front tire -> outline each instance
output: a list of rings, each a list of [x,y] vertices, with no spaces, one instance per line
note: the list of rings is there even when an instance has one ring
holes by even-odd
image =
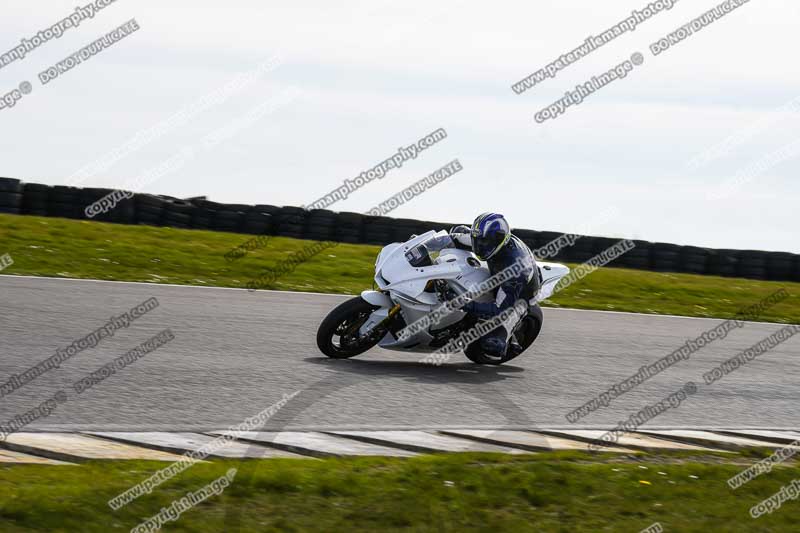
[[[320,324],[317,334],[317,344],[321,352],[330,358],[341,359],[349,358],[365,352],[376,345],[384,335],[386,331],[376,331],[366,338],[359,335],[360,328],[378,307],[370,304],[358,296],[341,304],[332,310]]]

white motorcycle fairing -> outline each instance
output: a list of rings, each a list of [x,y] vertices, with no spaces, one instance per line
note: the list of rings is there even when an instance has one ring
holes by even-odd
[[[392,243],[382,249],[376,260],[375,282],[380,291],[363,291],[360,296],[370,304],[378,307],[361,327],[358,334],[365,335],[388,317],[391,309],[398,304],[407,325],[415,322],[443,303],[436,292],[430,289],[429,282],[442,279],[458,295],[487,280],[490,276],[488,266],[469,251],[448,248],[441,251],[431,266],[413,267],[404,255],[414,247],[433,238],[447,236],[447,231],[429,231],[404,243]],[[390,331],[378,343],[383,349],[431,353],[434,349],[430,345],[434,338],[429,331],[422,331],[400,342]],[[558,281],[570,271],[568,267],[555,263],[537,262],[541,276],[541,289],[536,298],[528,303],[533,305],[551,296]],[[435,332],[464,319],[465,313],[458,309],[445,317],[440,323],[431,327]],[[520,318],[514,312],[504,324],[509,337],[514,325]],[[475,299],[480,302],[492,301],[493,294],[489,291]]]

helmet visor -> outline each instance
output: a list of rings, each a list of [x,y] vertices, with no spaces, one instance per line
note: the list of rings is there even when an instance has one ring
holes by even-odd
[[[472,236],[473,252],[481,259],[485,259],[491,256],[502,244],[507,234],[500,232],[496,232],[487,236]]]

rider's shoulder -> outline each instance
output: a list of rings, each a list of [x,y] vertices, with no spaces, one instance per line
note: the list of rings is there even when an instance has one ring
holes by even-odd
[[[521,253],[532,253],[530,249],[525,242],[515,235],[512,234],[508,244],[512,249]]]
[[[526,243],[516,236],[512,235],[509,244],[511,251],[509,259],[513,262],[522,259],[525,264],[532,266],[536,264],[536,261],[533,253]]]

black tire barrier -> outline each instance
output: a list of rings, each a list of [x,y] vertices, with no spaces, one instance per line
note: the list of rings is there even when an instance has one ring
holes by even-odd
[[[587,261],[613,248],[623,239],[619,238],[603,237],[595,237],[583,236],[575,242],[573,255],[581,262]],[[604,264],[614,267],[630,266],[637,263],[637,261],[625,256],[632,251],[630,250],[623,254]],[[638,261],[639,265],[645,262],[642,258],[642,253],[639,251]],[[649,263],[651,259],[647,253],[646,261]]]
[[[403,242],[409,239],[411,235],[418,235],[420,234],[417,221],[410,219],[394,219],[392,238],[393,242]]]
[[[652,243],[647,241],[633,240],[635,247],[619,257],[616,263],[616,266],[641,270],[650,270],[651,266],[651,259]]]
[[[167,204],[165,200],[156,196],[145,194],[134,194],[135,217],[138,224],[143,224],[155,226],[162,226],[162,218],[163,212]]]
[[[338,214],[334,231],[334,240],[339,242],[350,243],[363,243],[363,225],[364,215],[359,213],[347,212],[343,212]]]
[[[800,256],[794,256],[793,267],[793,273],[789,279],[793,281],[800,282]]]
[[[23,195],[22,193],[12,192],[0,192],[0,207],[13,208],[21,208],[22,205]]]
[[[332,240],[335,236],[335,230],[337,222],[337,214],[331,211],[320,209],[309,211],[305,219],[304,238],[319,241]]]
[[[134,203],[130,200],[118,200],[116,204],[106,212],[99,212],[94,214],[90,217],[86,215],[86,208],[105,197],[115,192],[115,189],[103,188],[86,188],[81,196],[80,207],[83,215],[82,218],[105,222],[110,222],[128,224],[132,224],[136,222],[135,215],[136,210]]]
[[[546,258],[549,260],[560,261],[567,261],[579,263],[585,262],[594,257],[595,242],[594,237],[588,236],[582,236],[572,245],[559,250],[554,256]],[[540,242],[539,247],[545,247],[554,240],[558,239],[559,235],[553,235],[553,232],[541,232],[546,236]]]
[[[745,250],[747,251],[739,251],[737,255],[739,259],[738,265],[736,273],[739,276],[754,279],[766,279],[766,268],[767,254],[764,252]]]
[[[49,202],[47,210],[49,216],[54,217],[74,219],[78,219],[85,218],[81,206],[71,203]]]
[[[226,211],[217,211],[212,222],[212,229],[216,231],[231,232],[238,232],[240,228],[240,224],[244,217],[244,212],[230,211]]]
[[[307,216],[310,211],[304,209],[300,207],[290,206],[283,206],[278,210],[282,213],[292,214],[303,217]],[[251,206],[247,206],[248,208]]]
[[[393,242],[398,242],[393,239],[393,233],[391,228],[372,228],[366,225],[365,230],[364,243],[367,244],[385,246]]]
[[[136,194],[133,199],[121,199],[109,212],[95,215],[92,219],[123,224],[140,224],[255,234],[280,235],[298,238],[379,245],[405,241],[413,234],[419,235],[430,230],[446,230],[457,224],[429,221],[368,216],[349,212],[338,213],[326,210],[306,210],[300,207],[265,205],[226,204],[214,202],[201,197],[184,200],[162,195]],[[616,259],[609,266],[666,272],[677,272],[781,281],[800,281],[800,255],[778,252],[714,249],[641,241],[635,241],[636,247]],[[109,193],[113,189],[52,186],[35,183],[24,183],[14,178],[0,178],[0,213],[86,219],[85,208]],[[584,262],[621,239],[585,236],[545,260]],[[514,233],[535,251],[563,235],[555,232],[514,229]]]
[[[417,223],[414,231],[417,235],[421,235],[429,231],[434,231],[449,230],[452,225],[445,223],[434,222],[428,221],[422,221]]]
[[[151,212],[138,210],[136,214],[136,220],[138,224],[156,226],[161,226],[161,218],[160,214],[155,214]]]
[[[23,187],[23,195],[22,210],[24,214],[28,214],[40,216],[47,216],[48,212],[48,206],[50,199],[51,187],[46,185],[31,183],[25,183]]]
[[[160,206],[148,205],[142,205],[136,204],[136,210],[137,216],[142,214],[146,215],[151,218],[156,218],[161,219],[163,212],[164,208]]]
[[[112,221],[113,211],[117,208],[104,212],[99,212],[90,217],[86,215],[86,208],[113,192],[113,189],[101,188],[84,188],[80,195],[80,203],[82,218],[90,219],[95,221],[108,222]]]
[[[591,252],[574,248],[568,248],[555,256],[546,258],[549,261],[559,261],[563,260],[575,263],[583,263],[588,261],[595,255]]]
[[[208,230],[212,229],[215,212],[213,210],[198,206],[192,215],[192,227],[195,229]]]
[[[364,221],[364,240],[366,244],[379,245],[384,245],[394,242],[394,237],[393,220],[389,218],[385,217],[365,216]]]
[[[548,255],[545,260],[548,261],[566,261],[576,263],[584,263],[595,256],[595,238],[590,236],[583,236],[577,240],[573,246],[568,246],[560,250],[554,255]],[[540,238],[539,248],[546,247],[554,240],[558,238],[559,234],[552,232],[542,232],[546,238]]]
[[[280,211],[280,207],[272,205],[262,204],[258,204],[253,206],[251,210],[257,212],[266,213],[272,215],[273,217]]]
[[[321,241],[336,241],[336,236],[329,232],[320,232],[318,233],[312,232],[306,234],[305,239],[310,240],[323,242]]]
[[[707,262],[707,274],[726,277],[732,277],[736,275],[738,261],[735,250],[711,250]]]
[[[279,223],[275,233],[276,236],[280,236],[298,239],[304,238],[306,234],[304,230],[304,226],[297,224],[290,224],[283,222],[285,223]]]
[[[350,227],[358,227],[360,228],[363,223],[364,215],[359,213],[349,212],[340,212],[337,216],[337,224],[341,224]]]
[[[535,250],[539,247],[537,240],[538,232],[532,230],[518,229],[513,229],[512,233],[521,239],[531,250]]]
[[[651,262],[649,258],[638,257],[638,258],[632,257],[634,258],[628,258],[624,263],[620,263],[616,266],[638,270],[651,270]]]
[[[222,207],[218,210],[222,210],[234,212],[240,212],[247,213],[253,209],[253,205],[239,204],[222,204]]]
[[[559,238],[562,234],[557,232],[544,231],[536,232],[536,248],[540,248],[545,246],[555,240]]]
[[[45,195],[23,195],[22,206],[24,210],[45,210],[46,212],[49,202],[49,198]]]
[[[176,228],[183,229],[193,229],[190,216],[177,213],[170,213],[166,212],[161,220],[163,226]]]
[[[767,255],[766,273],[768,280],[778,281],[792,279],[794,261],[794,257],[792,254],[780,252],[774,252]]]
[[[162,221],[165,226],[187,229],[193,228],[192,221],[192,216],[197,207],[189,202],[178,200],[174,200],[167,203],[162,214]]]
[[[634,248],[625,252],[619,259],[620,265],[622,265],[633,268],[650,269],[650,258],[652,257],[653,249],[653,243],[648,241],[633,240]]]
[[[651,261],[652,269],[657,272],[675,272],[678,270],[679,258],[677,252],[656,250],[651,254]]]
[[[11,178],[0,177],[0,192],[4,192],[19,193],[23,191],[23,186],[20,180]]]
[[[347,243],[363,243],[363,225],[364,215],[359,213],[347,212],[340,212],[337,217],[334,235],[334,240]]]
[[[666,243],[653,243],[651,250],[651,261],[652,269],[657,272],[677,272],[680,259],[680,246]]]
[[[295,238],[303,238],[305,234],[305,230],[307,211],[301,208],[286,206],[280,208],[280,210],[272,215],[277,222],[277,226],[275,230],[275,235]]]
[[[242,222],[242,231],[247,234],[264,235],[272,234],[272,215],[265,213],[252,211],[246,214]]]
[[[81,199],[81,189],[75,187],[63,186],[54,186],[51,191],[50,201],[63,204],[77,204]]]
[[[114,192],[114,189],[104,188],[85,188],[83,189],[78,189],[81,191],[80,195],[83,200],[87,200],[90,202],[94,202]]]
[[[169,201],[165,207],[165,212],[177,213],[191,216],[197,208],[194,204],[181,200],[172,200],[174,201]]]
[[[163,209],[167,205],[167,201],[157,196],[146,194],[138,193],[134,195],[134,199],[137,207],[142,206]]]
[[[308,229],[304,234],[304,239],[316,241],[336,241],[336,231],[335,227],[328,228]]]
[[[137,224],[137,210],[135,200],[132,198],[123,198],[125,199],[118,200],[116,205],[110,212],[110,216],[109,221],[114,223],[123,224]]]
[[[708,269],[707,265],[710,253],[707,249],[689,246],[680,247],[678,265],[678,271],[683,273],[704,274]]]
[[[191,200],[191,203],[197,207],[207,209],[213,212],[224,210],[227,205],[219,203],[203,199],[198,200]]]
[[[588,236],[581,236],[581,238],[576,241],[573,247],[584,252],[594,253],[596,248],[595,241],[596,237]],[[552,242],[553,238],[548,238],[547,242]],[[547,232],[549,236],[552,233]],[[547,245],[544,242],[542,245]]]
[[[593,257],[604,252],[615,246],[621,239],[617,238],[595,237],[582,237],[575,245],[580,247],[580,242],[584,241],[588,243],[591,241]],[[608,264],[611,266],[618,266],[621,256],[616,258]]]
[[[393,229],[391,239],[392,242],[403,242],[409,239],[412,235],[416,235],[417,233],[413,227],[395,226]]]
[[[337,228],[335,232],[334,239],[337,242],[357,244],[362,244],[361,232],[345,228]]]
[[[25,194],[32,193],[48,193],[52,190],[52,186],[44,184],[34,183],[23,183],[23,190]]]
[[[327,210],[323,209],[315,209],[313,210],[309,210],[306,215],[306,220],[310,222],[314,221],[318,223],[335,224],[338,217],[338,214],[332,211]],[[381,217],[370,217],[376,219]]]

